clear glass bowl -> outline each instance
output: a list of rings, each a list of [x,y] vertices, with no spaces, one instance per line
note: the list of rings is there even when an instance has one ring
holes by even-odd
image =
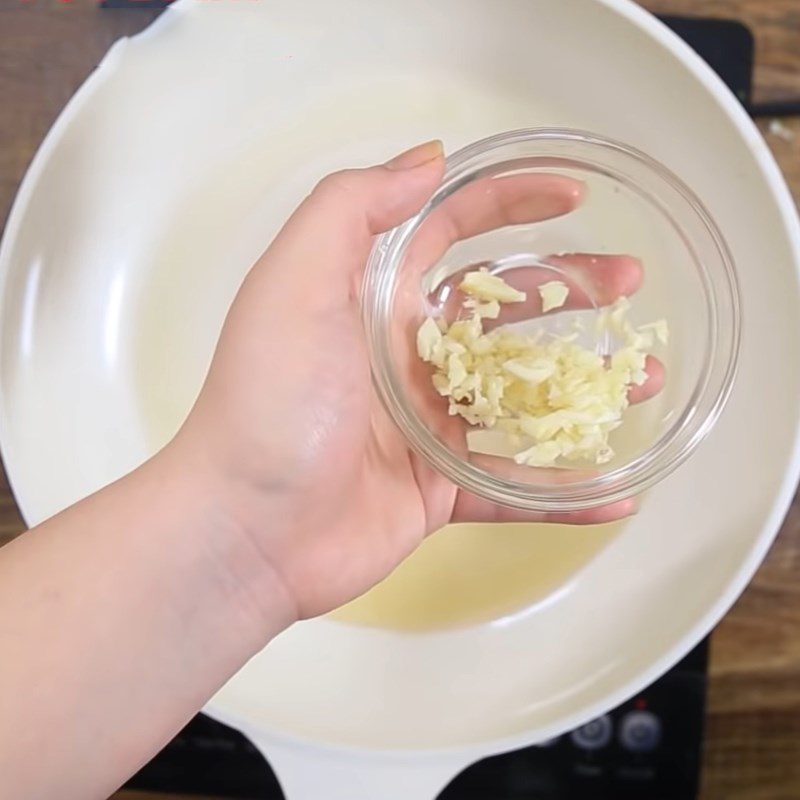
[[[448,159],[445,180],[420,214],[377,240],[366,270],[362,301],[374,381],[384,405],[413,448],[453,483],[473,494],[510,507],[545,512],[581,510],[629,498],[653,486],[684,461],[714,425],[728,397],[735,375],[740,336],[740,298],[734,263],[722,235],[700,200],[677,176],[645,154],[626,145],[585,132],[559,129],[533,129],[505,133],[471,144]],[[604,465],[568,469],[519,466],[511,459],[468,453],[465,421],[447,415],[447,403],[431,385],[431,368],[416,355],[416,331],[426,316],[453,315],[457,273],[480,264],[529,290],[527,310],[515,324],[543,327],[547,334],[567,334],[582,317],[582,344],[606,354],[611,346],[607,334],[597,334],[591,318],[619,294],[631,294],[631,322],[641,324],[665,318],[669,327],[669,344],[654,351],[664,368],[664,386],[658,394],[626,410],[623,424],[610,435],[615,457]],[[554,278],[573,286],[570,298],[583,309],[537,317],[538,293],[530,285]]]

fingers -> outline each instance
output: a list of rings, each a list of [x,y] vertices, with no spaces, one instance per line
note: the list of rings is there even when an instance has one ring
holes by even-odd
[[[419,146],[400,155],[383,165],[362,169],[347,170],[330,175],[323,179],[288,221],[267,252],[268,256],[294,268],[308,280],[308,271],[298,267],[311,263],[322,272],[361,271],[369,253],[372,237],[401,223],[420,210],[440,182],[444,171],[444,159],[441,141],[434,141]]]
[[[548,257],[542,263],[559,267],[560,274],[544,266],[516,267],[503,272],[503,279],[515,288],[526,292],[526,302],[503,304],[498,319],[484,319],[484,329],[488,331],[499,326],[528,320],[542,315],[542,300],[537,287],[548,281],[556,279],[563,281],[570,289],[565,305],[552,313],[612,305],[620,296],[631,296],[641,287],[643,280],[643,269],[640,259],[627,255],[569,254]],[[640,403],[657,394],[663,386],[665,378],[664,365],[656,357],[648,356],[645,368],[649,379],[641,386],[632,385],[629,394],[630,403]],[[465,296],[457,288],[463,278],[464,270],[451,276],[445,283],[446,290],[439,289],[436,295],[446,297],[444,304],[444,318],[453,321],[460,312]]]
[[[645,370],[647,374],[647,381],[641,386],[632,385],[628,392],[628,398],[631,404],[637,404],[646,401],[660,392],[664,385],[665,379],[665,368],[662,362],[653,356],[648,355],[645,364]]]
[[[636,513],[637,507],[635,498],[588,510],[572,512],[529,512],[495,505],[488,501],[459,490],[454,507],[451,521],[455,523],[471,522],[490,523],[555,523],[575,525],[600,524],[627,518]]]
[[[622,296],[632,296],[642,285],[644,273],[641,261],[633,256],[621,254],[613,255],[585,254],[581,253],[550,256],[546,259],[547,263],[564,270],[567,277],[567,283],[572,282],[576,285],[576,302],[581,292],[591,294],[598,306],[610,305]],[[570,307],[569,298],[566,307]]]
[[[626,255],[571,254],[547,257],[543,263],[557,267],[558,272],[544,267],[524,267],[512,269],[503,273],[503,279],[511,285],[527,294],[525,303],[504,304],[501,308],[501,316],[493,323],[498,326],[542,315],[542,299],[538,289],[543,283],[554,280],[562,281],[569,290],[566,301],[559,311],[587,309],[612,305],[620,296],[631,296],[641,287],[643,279],[643,268],[639,259]]]
[[[585,185],[581,182],[563,175],[536,173],[523,173],[510,176],[486,178],[472,182],[457,190],[432,211],[418,231],[407,255],[408,264],[420,274],[438,261],[452,245],[459,241],[509,225],[539,222],[568,214],[581,204],[585,193]]]
[[[544,283],[554,280],[561,280],[569,290],[566,302],[558,311],[577,310],[611,305],[621,296],[631,296],[641,287],[643,280],[643,268],[639,259],[626,255],[572,254],[546,257],[541,263],[546,266],[521,266],[502,271],[502,278],[511,286],[527,294],[525,302],[502,304],[500,316],[495,320],[485,319],[485,330],[504,325],[542,316],[542,299],[537,288]],[[435,306],[441,305],[441,298],[445,297],[444,316],[449,322],[457,317],[465,297],[458,289],[466,270],[461,270],[450,277],[438,287],[430,303]],[[551,265],[558,269],[552,269],[545,265]]]

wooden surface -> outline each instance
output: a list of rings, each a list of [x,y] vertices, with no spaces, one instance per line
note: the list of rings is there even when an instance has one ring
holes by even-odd
[[[800,501],[796,501],[773,550],[746,592],[713,636],[702,800],[798,800],[800,796]],[[65,4],[56,0],[0,0],[0,222],[4,221],[19,180],[47,128],[114,39],[144,27],[155,13],[147,10],[98,10],[90,0]],[[756,100],[800,97],[800,0],[647,0],[643,4],[657,12],[702,14],[743,19],[755,31],[757,43]],[[768,133],[768,120],[760,125],[789,179],[796,198],[800,201],[800,118],[784,120],[781,135]],[[8,540],[24,528],[4,478],[0,475],[0,542]],[[156,800],[157,796],[123,791],[117,800]]]

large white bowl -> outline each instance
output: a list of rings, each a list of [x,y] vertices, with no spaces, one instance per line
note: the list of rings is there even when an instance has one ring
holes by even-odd
[[[637,519],[563,590],[530,612],[495,624],[423,635],[364,629],[325,619],[297,625],[246,666],[208,705],[209,713],[242,729],[267,753],[291,796],[337,798],[431,797],[461,767],[482,755],[547,739],[612,707],[657,677],[709,631],[743,589],[773,540],[797,479],[800,373],[799,234],[791,198],[761,138],[730,93],[698,58],[655,20],[625,0],[442,0],[252,2],[180,0],[143,35],[119,42],[60,117],[35,159],[11,215],[0,255],[0,437],[11,481],[26,519],[31,525],[137,465],[174,431],[199,385],[227,306],[245,271],[289,211],[321,174],[337,167],[378,159],[419,140],[443,135],[450,150],[497,130],[552,125],[588,129],[636,145],[676,171],[705,201],[733,250],[743,287],[745,331],[738,382],[725,415],[694,457],[648,496]]]

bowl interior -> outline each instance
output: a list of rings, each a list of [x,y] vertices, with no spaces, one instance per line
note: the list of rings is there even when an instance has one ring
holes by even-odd
[[[416,447],[455,482],[476,493],[513,504],[518,495],[546,511],[553,496],[582,508],[581,491],[590,493],[593,504],[637,493],[664,476],[712,426],[707,415],[718,412],[734,372],[739,336],[739,297],[732,260],[717,228],[697,197],[675,176],[640,152],[590,134],[564,130],[533,130],[502,134],[469,146],[451,158],[445,181],[426,209],[412,221],[378,239],[367,273],[365,299],[373,342],[373,368],[391,412]],[[631,296],[633,305],[626,317],[634,327],[664,321],[668,327],[669,342],[654,341],[647,349],[667,372],[662,391],[624,411],[623,424],[609,436],[614,455],[606,462],[559,460],[556,470],[517,465],[511,457],[537,441],[523,436],[514,441],[497,429],[483,439],[482,452],[470,452],[465,437],[476,427],[448,414],[448,403],[432,386],[433,367],[420,363],[415,335],[426,316],[450,324],[469,315],[457,286],[465,272],[481,268],[499,275],[528,295],[523,303],[505,305],[498,321],[484,320],[485,330],[505,320],[507,329],[528,335],[541,334],[544,342],[567,337],[606,360],[627,343],[601,323],[621,296]],[[570,289],[564,309],[543,313],[537,286],[557,279]],[[559,194],[580,186],[584,200],[566,214]]]
[[[704,198],[739,264],[746,327],[735,390],[717,426],[688,462],[646,496],[641,513],[594,557],[527,613],[447,632],[419,634],[366,628],[326,619],[295,627],[258,656],[212,700],[212,711],[248,720],[252,728],[297,736],[326,745],[346,744],[374,748],[509,747],[553,735],[606,709],[648,682],[690,648],[733,602],[766,551],[793,490],[800,390],[800,332],[795,229],[787,193],[753,128],[683,49],[680,60],[627,4],[584,0],[403,2],[189,3],[178,2],[149,34],[122,44],[60,124],[34,167],[6,234],[2,256],[0,408],[3,454],[25,517],[33,524],[141,462],[177,428],[197,392],[228,304],[247,268],[288,213],[320,175],[334,168],[382,159],[414,142],[443,135],[449,151],[499,130],[555,125],[591,130],[634,144],[674,170]]]

